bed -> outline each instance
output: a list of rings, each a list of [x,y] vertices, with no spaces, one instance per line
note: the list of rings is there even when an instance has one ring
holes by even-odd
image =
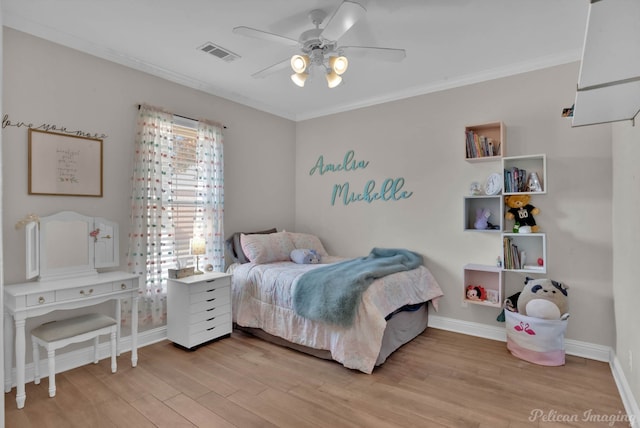
[[[385,362],[391,353],[426,330],[429,304],[436,309],[442,290],[429,270],[421,263],[415,267],[407,268],[369,280],[357,298],[351,317],[347,321],[318,319],[301,310],[301,291],[311,276],[320,277],[321,271],[341,266],[350,269],[349,263],[358,261],[329,255],[315,235],[303,233],[275,232],[271,229],[261,233],[235,234],[227,240],[227,250],[233,262],[227,270],[232,276],[232,295],[234,327],[269,341],[323,358],[333,359],[346,367],[370,374],[374,368]],[[293,262],[289,256],[291,249],[312,249],[321,255],[321,264],[301,264]]]

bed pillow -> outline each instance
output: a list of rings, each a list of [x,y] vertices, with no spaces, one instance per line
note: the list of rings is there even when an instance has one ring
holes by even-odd
[[[310,234],[305,233],[301,233],[289,232],[292,242],[296,249],[307,249],[314,250],[321,256],[328,256],[328,254],[320,240],[317,236]]]
[[[250,235],[241,234],[241,241],[242,249],[249,261],[257,264],[270,263],[280,261],[290,261],[290,252],[296,248],[287,232],[278,232],[270,234],[248,234]]]
[[[227,249],[231,258],[234,263],[248,263],[249,260],[244,253],[241,245],[240,238],[243,233],[247,235],[252,234],[268,234],[277,232],[277,228],[272,228],[267,230],[252,232],[237,232],[232,235],[226,242]]]

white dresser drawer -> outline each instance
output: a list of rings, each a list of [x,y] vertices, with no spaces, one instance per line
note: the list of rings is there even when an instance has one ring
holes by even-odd
[[[138,285],[138,281],[130,280],[122,280],[124,281],[120,281],[112,283],[113,285],[113,291],[117,291],[128,290],[134,288],[134,282],[135,284],[136,289]]]
[[[93,296],[112,292],[113,288],[113,283],[105,283],[94,285],[74,288],[62,290],[55,291],[56,301],[61,301]]]
[[[191,335],[197,334],[204,331],[210,331],[214,330],[218,326],[228,324],[231,320],[231,316],[229,312],[216,316],[211,317],[208,319],[191,325],[190,327]]]
[[[204,281],[190,285],[188,287],[188,293],[193,294],[217,290],[223,288],[230,288],[230,282],[228,278],[223,278],[209,281]]]
[[[34,306],[51,303],[55,302],[55,292],[52,291],[48,292],[27,295],[27,306]]]
[[[192,326],[192,332],[189,336],[188,340],[191,344],[191,346],[215,339],[224,335],[231,333],[232,329],[231,318],[231,314],[225,314],[217,319],[216,322],[202,323]]]
[[[191,314],[199,313],[201,312],[210,311],[216,308],[223,306],[229,306],[230,308],[231,298],[228,293],[219,297],[214,300],[208,300],[202,301],[195,303],[190,304],[189,309]]]
[[[191,305],[196,304],[203,302],[214,302],[219,299],[230,295],[230,287],[220,287],[222,288],[212,289],[202,292],[190,294],[189,299]]]
[[[190,324],[193,324],[207,320],[212,319],[221,315],[231,312],[231,307],[230,303],[225,303],[227,304],[217,306],[206,310],[190,314],[189,319]]]

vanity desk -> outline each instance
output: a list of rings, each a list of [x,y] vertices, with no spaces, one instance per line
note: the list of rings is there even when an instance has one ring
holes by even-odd
[[[25,329],[26,320],[57,310],[77,309],[98,304],[115,298],[116,303],[115,318],[118,324],[117,337],[117,355],[120,355],[120,327],[121,323],[120,308],[120,298],[130,298],[132,303],[131,359],[133,368],[137,365],[137,336],[138,314],[137,306],[139,285],[139,277],[125,272],[106,272],[91,276],[41,282],[31,282],[4,286],[5,322],[4,338],[5,342],[4,360],[5,364],[5,392],[11,392],[11,376],[14,336],[13,325],[15,328],[16,403],[18,408],[23,408],[26,399],[25,388],[25,360],[27,333]]]
[[[5,392],[11,392],[13,355],[15,350],[16,386],[16,400],[18,408],[23,408],[26,400],[25,385],[25,360],[27,333],[25,327],[27,319],[40,316],[58,310],[71,310],[84,308],[111,300],[116,302],[115,317],[117,324],[117,355],[120,355],[121,299],[127,298],[131,299],[131,360],[133,368],[137,365],[138,301],[140,279],[138,275],[118,271],[98,272],[95,268],[114,267],[119,263],[118,250],[118,226],[104,219],[88,217],[72,212],[63,212],[52,216],[42,218],[26,225],[27,245],[27,278],[36,274],[39,280],[4,286],[4,352]],[[67,252],[59,247],[67,245]]]

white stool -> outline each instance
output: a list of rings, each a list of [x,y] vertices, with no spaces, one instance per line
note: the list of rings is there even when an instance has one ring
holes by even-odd
[[[55,351],[67,345],[92,339],[94,340],[94,363],[98,364],[99,358],[98,351],[99,335],[110,334],[111,354],[111,369],[113,374],[117,371],[116,352],[116,342],[117,322],[113,318],[100,314],[87,314],[67,319],[46,323],[32,330],[31,334],[33,349],[34,373],[34,384],[40,384],[39,364],[40,360],[38,344],[48,351],[49,385],[49,396],[54,397],[56,393],[55,378]]]

